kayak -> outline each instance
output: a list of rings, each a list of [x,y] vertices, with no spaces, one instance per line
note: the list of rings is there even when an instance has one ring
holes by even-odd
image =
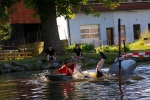
[[[136,69],[137,65],[136,61],[132,59],[128,59],[126,60],[122,60],[121,63],[121,72],[122,76],[128,76],[132,74],[135,69]],[[114,63],[110,66],[108,73],[108,75],[118,76],[119,70],[119,62],[118,61]]]
[[[137,65],[136,61],[132,59],[127,59],[129,60],[122,60],[121,63],[121,72],[122,76],[126,76],[131,75],[137,66]],[[46,77],[46,79],[50,81],[72,81],[73,79],[73,77],[72,76],[60,75],[48,74],[44,76]],[[109,75],[118,76],[119,68],[119,62],[118,61],[116,62],[111,65],[107,74]],[[89,75],[92,76],[93,76],[93,79],[91,80],[96,79],[97,80],[95,76],[97,75],[92,73],[91,74],[91,75],[90,74],[90,72],[87,76]],[[102,78],[103,80],[103,77]]]
[[[73,77],[72,76],[60,75],[47,74],[46,76],[45,74],[46,79],[50,81],[68,81],[73,80]]]

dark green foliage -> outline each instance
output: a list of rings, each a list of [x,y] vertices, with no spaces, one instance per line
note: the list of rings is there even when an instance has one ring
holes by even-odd
[[[83,51],[81,52],[89,52],[95,49],[93,45],[92,44],[88,44],[84,43],[79,45],[81,50]],[[66,48],[65,49],[66,52],[73,52],[75,47],[75,44],[72,45]]]
[[[37,11],[33,14],[34,18],[37,14],[38,16],[39,14],[42,26],[43,39],[44,43],[45,50],[48,44],[52,44],[55,49],[58,52],[56,53],[62,54],[63,52],[63,50],[62,50],[58,33],[56,18],[60,16],[63,16],[68,19],[73,18],[75,18],[75,14],[79,12],[80,11],[84,12],[86,15],[91,14],[93,14],[93,16],[100,16],[99,12],[95,11],[94,11],[93,7],[94,9],[93,3],[88,3],[88,0],[23,0],[26,8],[30,8],[35,10]],[[6,13],[5,7],[9,8],[14,4],[17,2],[22,1],[20,0],[1,0],[0,3],[0,18],[4,18],[9,19],[9,16],[7,17],[4,16],[6,15],[10,15]],[[111,9],[112,9],[116,8],[119,4],[119,0],[111,1],[113,0],[97,0],[97,2],[101,2],[104,7],[108,7]],[[91,46],[90,48],[86,48],[85,50],[90,50]]]
[[[111,46],[107,45],[105,46],[97,47],[96,49],[96,53],[99,53],[101,51],[107,53],[117,53],[119,50],[118,46]],[[125,52],[129,52],[130,50],[128,45],[126,45],[125,50]],[[121,48],[121,52],[124,52],[124,46],[122,44]]]
[[[92,44],[88,44],[84,43],[85,44],[81,44],[80,47],[83,52],[89,52],[95,49],[93,45]]]
[[[5,23],[7,24],[0,24],[0,41],[2,41],[6,40],[10,38],[11,34],[12,26],[11,28],[10,23]]]
[[[71,45],[70,46],[65,48],[65,51],[68,52],[73,52],[74,48],[75,48],[75,44]]]
[[[0,0],[0,41],[6,40],[10,38],[11,34],[11,31],[12,29],[10,25],[10,16],[14,11],[15,9],[10,8],[11,6],[20,1],[21,0]]]
[[[125,50],[123,45],[121,45],[121,51],[124,52],[129,52],[130,50],[129,45],[127,43],[125,46]]]
[[[4,21],[9,21],[10,20],[9,16],[10,18],[10,13],[11,15],[14,9],[10,9],[11,6],[20,1],[21,0],[0,0],[0,22],[1,24],[1,19],[6,20]],[[9,11],[8,9],[9,7]]]

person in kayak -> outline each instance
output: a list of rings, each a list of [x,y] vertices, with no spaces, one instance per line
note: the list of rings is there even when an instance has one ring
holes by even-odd
[[[70,76],[72,76],[76,71],[82,74],[83,74],[81,68],[80,70],[80,66],[72,62],[72,60],[68,59],[67,58],[64,62],[64,65],[60,68],[54,71],[52,74],[60,74]],[[102,66],[103,68],[104,62],[107,57],[103,52],[100,52],[101,58],[101,59],[98,63],[96,67],[96,77],[98,78],[104,76],[101,70]],[[84,77],[90,77],[88,76],[84,75],[86,76]]]

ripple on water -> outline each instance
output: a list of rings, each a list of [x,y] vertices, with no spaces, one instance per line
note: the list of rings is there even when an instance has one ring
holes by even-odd
[[[122,93],[120,92],[118,84],[118,78],[108,77],[104,77],[100,79],[90,80],[77,81],[69,82],[51,82],[45,81],[44,73],[48,73],[45,71],[40,71],[42,72],[37,71],[30,73],[31,72],[26,73],[28,74],[24,73],[14,75],[15,73],[10,75],[10,80],[7,74],[7,79],[6,76],[0,77],[0,89],[1,89],[0,93],[0,97],[4,100],[10,99],[11,100],[62,100],[111,100],[150,100],[149,93],[150,95],[150,88],[149,90],[150,84],[150,78],[148,73],[150,73],[150,66],[138,66],[134,72],[133,75],[122,79],[122,84],[121,89]],[[102,70],[106,73],[107,73],[108,69],[107,69]],[[95,70],[90,70],[90,72],[95,72]],[[30,77],[28,78],[23,78],[26,76]],[[24,76],[22,79],[21,76]]]

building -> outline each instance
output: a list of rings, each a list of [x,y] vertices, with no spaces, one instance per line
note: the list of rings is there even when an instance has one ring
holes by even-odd
[[[99,16],[101,17],[94,17],[91,14],[87,16],[81,11],[80,12],[76,14],[76,18],[74,19],[69,20],[69,30],[70,44],[79,43],[86,43],[95,45],[95,47],[102,45],[114,45],[118,44],[118,19],[121,19],[121,34],[124,39],[126,39],[126,43],[130,43],[138,39],[139,37],[140,32],[145,30],[148,29],[150,30],[150,1],[141,1],[139,2],[130,2],[122,3],[114,10],[110,10],[109,8],[105,8],[99,3],[95,3],[94,6],[94,10],[99,11],[101,15]]]
[[[15,12],[11,15],[10,20],[11,18],[11,24],[13,29],[11,38],[8,40],[3,42],[4,45],[15,45],[26,44],[30,44],[35,42],[39,42],[43,41],[42,38],[42,33],[41,22],[39,16],[36,16],[34,19],[33,15],[35,12],[36,11],[32,9],[28,9],[24,7],[23,1],[20,2],[12,6],[13,9],[15,9]],[[66,39],[67,37],[68,32],[66,31],[68,30],[67,27],[67,23],[65,19],[63,18],[65,17],[59,17],[57,20],[60,38],[62,40]]]
[[[16,45],[20,44],[33,43],[37,41],[40,41],[41,37],[41,23],[38,15],[35,19],[32,15],[36,12],[32,9],[26,9],[23,4],[23,2],[21,2],[16,4],[15,5],[11,7],[16,10],[11,16],[11,24],[13,29],[11,38],[3,43],[6,45]]]
[[[74,19],[66,20],[62,17],[57,18],[58,29],[60,38],[61,40],[68,39],[68,42],[70,45],[76,43],[86,43],[95,45],[95,47],[102,45],[114,45],[118,44],[118,19],[121,19],[121,33],[127,43],[130,43],[138,39],[140,31],[143,31],[147,29],[150,29],[150,2],[148,1],[130,0],[130,2],[122,3],[115,10],[111,10],[108,8],[104,8],[101,3],[95,3],[94,6],[94,10],[99,11],[101,15],[99,16],[101,17],[94,17],[91,14],[87,16],[82,12],[82,10],[78,13],[76,14],[76,18]],[[32,43],[39,41],[42,41],[41,24],[39,16],[37,16],[35,20],[32,15],[35,11],[32,9],[26,9],[23,4],[23,2],[20,2],[12,7],[17,9],[15,13],[11,16],[11,22],[13,29],[12,36],[9,40],[5,42],[6,46],[8,44],[16,44],[14,45]],[[132,2],[135,1],[137,2]]]

